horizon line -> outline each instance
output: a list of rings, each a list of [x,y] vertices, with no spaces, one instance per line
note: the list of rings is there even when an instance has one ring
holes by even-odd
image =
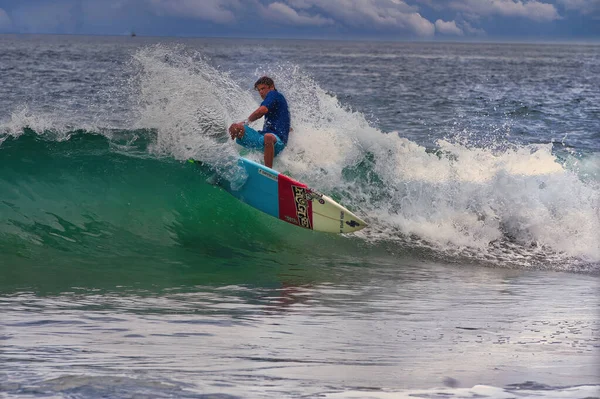
[[[0,36],[78,36],[101,37],[127,37],[133,40],[140,38],[163,38],[186,39],[216,39],[239,40],[280,40],[350,42],[415,43],[426,43],[489,44],[575,44],[600,45],[600,38],[584,38],[580,37],[566,38],[538,38],[524,37],[520,38],[508,37],[483,38],[479,37],[475,38],[455,38],[433,39],[400,38],[394,39],[386,37],[379,38],[375,37],[357,37],[349,38],[327,37],[287,36],[272,37],[250,36],[195,35],[155,35],[157,34],[147,35],[141,34],[137,31],[131,30],[131,31],[119,34],[113,33],[109,34],[97,33],[51,33],[37,32],[33,33],[13,32],[6,32],[0,33]],[[135,32],[135,36],[131,34]]]

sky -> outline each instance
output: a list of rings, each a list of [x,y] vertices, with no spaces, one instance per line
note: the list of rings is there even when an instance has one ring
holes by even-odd
[[[600,0],[0,0],[0,33],[126,35],[133,31],[138,35],[153,36],[280,38],[395,40],[458,41],[480,40],[567,41],[600,41]]]

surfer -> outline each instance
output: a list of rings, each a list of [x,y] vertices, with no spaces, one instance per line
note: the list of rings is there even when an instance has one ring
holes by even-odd
[[[255,82],[254,87],[259,93],[263,100],[261,104],[247,119],[242,122],[232,124],[229,128],[229,133],[232,140],[236,140],[237,143],[247,148],[264,150],[264,165],[272,169],[273,158],[282,151],[287,143],[290,130],[290,115],[285,97],[276,90],[273,80],[267,76],[263,76]],[[247,125],[265,116],[264,126],[262,131],[256,131]]]

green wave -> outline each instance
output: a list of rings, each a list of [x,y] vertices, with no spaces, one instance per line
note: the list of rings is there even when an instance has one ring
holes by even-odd
[[[190,277],[201,271],[202,283],[247,280],[275,277],[264,273],[265,268],[294,265],[328,257],[331,251],[357,253],[356,244],[345,243],[348,239],[305,231],[283,223],[241,203],[221,189],[208,183],[209,173],[194,164],[149,155],[145,148],[151,141],[152,132],[119,132],[110,139],[101,134],[76,130],[59,142],[56,135],[27,132],[19,137],[6,139],[0,148],[0,273],[4,277],[0,283],[0,290],[33,287],[95,286],[134,285],[144,281],[151,285],[171,284],[175,281],[190,283]],[[137,139],[135,146],[122,146],[132,135],[147,135],[146,141]],[[312,256],[305,256],[305,248],[311,248]],[[227,271],[236,271],[232,277]]]
[[[297,280],[301,284],[330,282],[337,277],[374,263],[396,263],[399,257],[447,262],[471,262],[520,268],[524,257],[535,267],[597,273],[599,265],[552,254],[544,256],[526,246],[513,245],[509,237],[491,244],[486,252],[466,248],[444,250],[415,236],[406,236],[389,226],[370,225],[371,235],[338,236],[303,230],[268,216],[238,201],[224,190],[209,183],[213,172],[201,163],[182,162],[170,157],[154,155],[152,149],[158,136],[153,130],[117,130],[97,132],[78,130],[67,132],[35,132],[25,128],[19,137],[0,136],[0,207],[0,293],[33,290],[37,292],[63,292],[79,287],[114,290],[120,287],[148,290],[180,286],[242,284],[279,285]],[[359,187],[364,198],[393,208],[394,193],[374,172],[372,155],[367,153],[361,163],[343,170],[343,182],[337,192],[327,193],[344,204],[361,208],[366,205],[355,201],[345,187]]]

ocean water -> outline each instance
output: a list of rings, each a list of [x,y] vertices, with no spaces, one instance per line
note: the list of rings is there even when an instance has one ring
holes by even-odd
[[[600,390],[600,46],[585,44],[409,43],[0,35],[0,397],[57,398],[407,398],[599,398]],[[304,230],[262,215],[208,182],[211,174],[186,160],[199,159],[233,180],[240,148],[228,139],[225,127],[244,118],[261,102],[251,86],[263,74],[271,75],[291,106],[293,131],[287,148],[273,166],[339,201],[369,222],[369,227],[351,236],[328,235]],[[258,161],[260,154],[242,153]]]

